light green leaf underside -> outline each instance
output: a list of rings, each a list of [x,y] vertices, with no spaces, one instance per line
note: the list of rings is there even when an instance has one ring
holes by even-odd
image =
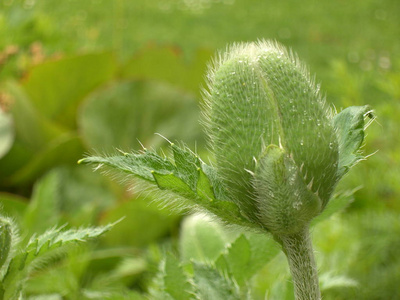
[[[363,106],[353,106],[345,109],[333,118],[333,124],[336,130],[339,146],[339,161],[337,177],[339,179],[348,172],[351,167],[364,158],[364,156],[360,154],[359,150],[364,140],[365,118],[367,117],[373,118],[372,111],[369,105]]]
[[[238,207],[233,202],[227,201],[213,168],[203,163],[198,156],[186,148],[171,144],[173,156],[173,160],[159,155],[154,152],[146,150],[138,153],[126,153],[119,155],[106,157],[94,156],[83,159],[79,163],[95,164],[101,167],[104,165],[137,177],[151,183],[155,184],[159,189],[170,192],[186,199],[226,221],[230,223],[247,226],[255,227],[243,217]]]

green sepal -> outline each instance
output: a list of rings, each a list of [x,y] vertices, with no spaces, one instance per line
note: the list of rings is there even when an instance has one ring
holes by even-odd
[[[254,185],[257,192],[257,203],[259,210],[260,222],[270,231],[274,234],[292,234],[304,229],[314,217],[320,213],[322,205],[321,199],[312,190],[312,179],[310,184],[306,185],[299,169],[293,159],[282,149],[275,145],[271,145],[266,148],[265,154],[261,157],[256,169],[254,177]]]
[[[354,106],[346,108],[333,118],[333,125],[336,129],[339,146],[339,162],[337,174],[337,178],[338,180],[348,172],[350,168],[364,158],[364,156],[360,154],[359,150],[364,140],[365,120],[366,116],[373,118],[371,107],[368,104],[364,106]]]

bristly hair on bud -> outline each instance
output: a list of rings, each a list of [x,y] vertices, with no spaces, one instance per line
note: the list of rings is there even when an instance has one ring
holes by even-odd
[[[259,223],[257,207],[261,204],[259,200],[260,196],[254,189],[252,173],[256,168],[256,163],[263,154],[267,145],[280,145],[293,160],[300,173],[306,187],[321,198],[321,207],[325,206],[333,192],[338,164],[338,146],[337,137],[332,124],[332,109],[326,104],[325,100],[306,67],[299,60],[296,55],[276,42],[266,41],[260,41],[253,43],[233,44],[224,54],[220,54],[210,67],[208,75],[208,91],[204,93],[203,118],[211,150],[215,156],[217,172],[231,198],[243,211],[249,219]]]

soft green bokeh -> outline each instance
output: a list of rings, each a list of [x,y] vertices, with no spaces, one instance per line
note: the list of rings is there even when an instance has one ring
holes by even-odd
[[[118,146],[124,151],[141,149],[138,139],[147,147],[162,145],[163,140],[152,133],[157,132],[173,140],[185,140],[205,158],[208,152],[198,122],[200,91],[204,83],[206,64],[216,50],[223,50],[228,43],[264,39],[274,39],[294,49],[316,75],[322,91],[338,110],[350,106],[370,104],[378,118],[368,129],[364,151],[367,155],[379,151],[347,174],[337,190],[342,191],[357,189],[353,196],[334,198],[331,209],[348,207],[342,214],[327,218],[316,226],[313,233],[321,272],[324,299],[399,299],[398,281],[400,268],[398,223],[400,212],[400,146],[399,131],[400,97],[400,3],[396,0],[319,1],[195,0],[114,0],[61,1],[49,0],[5,0],[0,2],[0,108],[12,118],[0,135],[0,200],[3,214],[13,217],[21,227],[22,236],[67,222],[71,225],[104,224],[125,215],[126,219],[112,229],[97,246],[86,248],[33,273],[27,291],[28,295],[36,295],[41,292],[50,295],[68,294],[69,299],[93,299],[99,291],[108,292],[106,299],[140,299],[152,284],[163,252],[169,249],[179,253],[178,239],[180,235],[178,217],[165,210],[145,206],[135,189],[126,192],[126,185],[120,185],[75,163],[94,148],[105,151]],[[265,299],[266,289],[271,299],[292,294],[285,263],[279,255],[258,272],[251,282],[253,299]],[[35,215],[41,195],[47,196],[46,209]],[[125,114],[114,115],[113,105]],[[135,120],[129,121],[129,114],[134,111]],[[57,286],[53,291],[45,286]],[[56,278],[68,278],[62,282]]]

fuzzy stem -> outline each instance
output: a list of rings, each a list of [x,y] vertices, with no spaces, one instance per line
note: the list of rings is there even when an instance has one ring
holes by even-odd
[[[290,269],[293,279],[296,300],[320,300],[321,298],[319,287],[317,270],[315,261],[308,227],[305,228],[305,229],[295,234],[279,236],[279,239],[282,245],[283,249],[287,257]]]

